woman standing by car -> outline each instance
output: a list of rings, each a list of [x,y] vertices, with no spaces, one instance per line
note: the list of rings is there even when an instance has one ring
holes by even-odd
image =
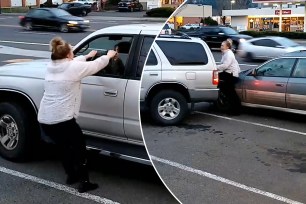
[[[220,84],[219,82],[219,87],[222,94],[225,94],[225,96],[228,100],[229,109],[229,113],[234,114],[239,114],[240,112],[240,101],[238,96],[235,90],[235,84],[238,82],[240,69],[239,65],[232,50],[232,40],[229,39],[221,43],[221,49],[222,55],[221,64],[217,66],[217,70],[220,71],[219,74]]]
[[[52,62],[48,65],[44,85],[45,91],[41,101],[38,115],[38,119],[42,129],[58,146],[61,152],[61,158],[63,166],[67,175],[66,184],[73,184],[79,182],[78,191],[81,193],[98,188],[98,184],[90,183],[87,167],[86,146],[84,136],[81,129],[76,121],[80,110],[81,94],[81,79],[94,74],[100,70],[106,67],[110,59],[114,57],[116,53],[115,51],[109,51],[106,56],[102,56],[93,61],[86,62],[87,59],[92,58],[96,55],[97,51],[92,51],[85,56],[74,57],[71,46],[59,37],[51,39],[50,45]]]

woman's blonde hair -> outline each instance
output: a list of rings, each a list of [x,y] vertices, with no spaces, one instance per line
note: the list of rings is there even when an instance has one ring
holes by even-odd
[[[71,49],[70,45],[60,37],[54,37],[50,42],[51,59],[54,60],[58,60],[66,58],[69,53],[70,53]]]
[[[231,49],[232,49],[232,45],[233,43],[232,39],[228,39],[222,42],[225,43],[228,48]]]

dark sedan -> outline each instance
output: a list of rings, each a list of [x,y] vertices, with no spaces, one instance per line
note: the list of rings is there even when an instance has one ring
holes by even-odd
[[[79,16],[84,16],[89,15],[87,14],[91,12],[91,5],[78,3],[73,3],[74,2],[70,3],[64,3],[62,4],[57,8],[62,9],[68,12],[72,15]]]
[[[39,8],[35,9],[31,9],[25,16],[19,16],[20,20],[19,24],[24,27],[25,27],[26,30],[31,30],[37,28],[56,29],[62,32],[68,32],[72,30],[77,30],[82,31],[90,27],[89,22],[88,20],[84,20],[83,18],[74,16],[67,12],[61,9],[55,8]]]
[[[296,113],[302,114],[306,114],[306,51],[298,51],[296,52],[289,53],[279,58],[274,59],[267,62],[257,68],[241,72],[239,77],[240,79],[236,87],[236,90],[241,100],[242,105],[246,106],[264,108]]]
[[[138,11],[142,11],[143,9],[143,7],[141,3],[137,0],[121,0],[118,4],[118,10],[121,11],[130,11],[132,12],[137,10]]]
[[[220,48],[222,42],[228,39],[232,39],[233,43],[233,50],[236,51],[240,43],[252,38],[251,36],[239,34],[237,31],[229,27],[223,26],[205,26],[195,31],[185,32],[189,36],[194,37],[198,37],[205,41],[207,43],[210,48]]]

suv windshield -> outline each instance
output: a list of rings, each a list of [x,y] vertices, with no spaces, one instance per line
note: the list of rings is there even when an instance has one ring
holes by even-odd
[[[227,28],[223,28],[222,30],[225,34],[230,35],[235,35],[240,34],[238,32],[231,28],[225,27]]]

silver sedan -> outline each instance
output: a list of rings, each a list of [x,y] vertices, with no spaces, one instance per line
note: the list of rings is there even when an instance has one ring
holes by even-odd
[[[244,58],[249,61],[256,59],[266,60],[275,58],[287,53],[302,50],[306,50],[306,46],[302,46],[295,42],[287,38],[283,37],[262,37],[260,38],[256,38],[240,43],[238,51],[238,55],[243,58]]]

